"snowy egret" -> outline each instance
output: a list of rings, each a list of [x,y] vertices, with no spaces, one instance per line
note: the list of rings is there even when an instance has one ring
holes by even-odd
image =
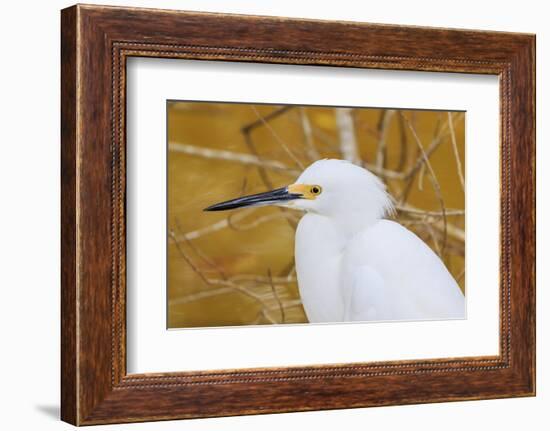
[[[294,184],[268,192],[237,198],[210,206],[205,211],[218,211],[250,206],[275,205],[306,211],[297,228],[295,240],[295,259],[299,291],[309,322],[324,322],[402,320],[460,319],[465,317],[465,297],[456,282],[438,256],[416,235],[398,223],[384,218],[393,211],[393,205],[383,183],[368,170],[343,160],[326,159],[315,162],[305,169]]]

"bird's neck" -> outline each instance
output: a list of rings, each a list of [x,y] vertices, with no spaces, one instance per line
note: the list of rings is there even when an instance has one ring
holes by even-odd
[[[365,211],[354,212],[353,211],[333,216],[331,218],[336,230],[345,238],[350,238],[357,234],[374,225],[381,220],[379,213]]]

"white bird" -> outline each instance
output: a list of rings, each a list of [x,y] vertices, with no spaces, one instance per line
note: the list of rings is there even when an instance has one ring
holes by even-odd
[[[343,160],[326,159],[317,161],[304,170],[294,184],[268,192],[238,198],[210,206],[206,211],[218,211],[248,206],[277,205],[306,211],[297,228],[295,240],[295,259],[299,291],[308,320],[312,323],[326,322],[461,319],[465,317],[465,297],[456,282],[438,256],[416,235],[398,223],[384,218],[393,211],[393,205],[383,183],[368,170]]]

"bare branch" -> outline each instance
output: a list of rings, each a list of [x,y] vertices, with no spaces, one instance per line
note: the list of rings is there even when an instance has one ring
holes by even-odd
[[[226,218],[218,221],[212,224],[202,228],[192,231],[183,234],[187,240],[193,240],[205,235],[213,233],[226,228],[230,226],[230,224],[242,220],[252,213],[258,209],[256,208],[248,208],[230,215]],[[177,235],[176,235],[176,240],[184,239]],[[229,220],[231,217],[231,221]]]
[[[303,130],[306,149],[306,153],[311,161],[314,161],[320,159],[320,155],[315,146],[314,143],[312,127],[308,116],[306,111],[302,106],[299,110],[302,127]]]
[[[256,128],[263,126],[267,122],[269,122],[288,112],[295,107],[292,105],[286,105],[274,110],[265,116],[258,119],[242,127],[242,132],[246,134],[250,132]]]
[[[400,152],[398,164],[396,168],[397,171],[402,171],[404,168],[407,161],[408,155],[408,143],[406,130],[402,115],[398,115],[398,123],[400,139]]]
[[[377,127],[378,140],[375,163],[378,169],[383,169],[386,165],[385,161],[386,157],[386,138],[388,127],[391,121],[391,119],[395,111],[391,110],[383,109]]]
[[[465,188],[465,183],[463,174],[462,170],[462,166],[458,150],[453,122],[451,112],[448,112],[448,124],[450,131],[453,150],[456,162],[457,168],[458,173],[461,184],[463,191]]]
[[[431,225],[425,221],[424,220],[424,225],[429,233],[432,239],[436,253],[438,254],[440,258],[443,258],[442,251],[442,250],[439,245],[438,240],[436,236],[432,225]]]
[[[221,288],[205,290],[195,293],[186,295],[182,297],[175,298],[170,300],[170,305],[173,306],[177,305],[181,305],[215,296],[231,293],[235,291],[233,288],[227,287],[221,287]]]
[[[460,283],[464,277],[465,275],[465,267],[464,267],[459,274],[455,277],[458,284],[459,283]]]
[[[185,252],[181,246],[174,233],[170,230],[169,235],[174,242],[179,253],[184,259],[195,273],[199,276],[204,283],[208,285],[218,285],[230,287],[234,290],[244,294],[250,297],[263,304],[264,302],[262,298],[258,295],[248,289],[227,280],[220,280],[207,278],[204,274],[193,262],[190,258]]]
[[[452,239],[459,242],[463,244],[465,239],[465,234],[464,230],[448,222],[447,225],[447,244],[451,238]],[[403,219],[399,220],[399,223],[408,226],[423,226],[427,221],[419,217],[414,219]],[[444,228],[443,223],[439,220],[435,220],[430,222],[434,223],[432,227],[441,233],[440,237],[442,237]]]
[[[188,246],[192,249],[194,253],[219,274],[222,279],[227,279],[227,277],[223,270],[198,247],[190,240],[184,235],[181,236],[185,241]],[[176,226],[180,234],[183,233],[180,223],[178,218],[176,216],[175,220]]]
[[[279,305],[279,307],[281,315],[281,323],[283,323],[284,324],[286,320],[284,308],[278,295],[277,290],[274,284],[273,283],[271,271],[272,270],[268,269],[268,276],[273,294],[276,300]]]
[[[311,123],[312,130],[312,135],[322,147],[323,150],[334,151],[339,151],[339,145],[330,134],[327,133],[323,130]],[[301,119],[293,116],[289,118],[297,124],[301,125]]]
[[[261,314],[269,323],[273,324],[277,324],[277,322],[269,313],[266,309],[267,308],[262,308],[261,313]]]
[[[442,217],[444,213],[441,211],[431,211],[418,209],[413,207],[409,205],[402,205],[398,204],[394,206],[397,211],[402,212],[409,214],[423,216],[429,216]],[[465,210],[450,209],[446,209],[445,214],[447,216],[465,216]]]
[[[251,105],[252,109],[258,118],[272,134],[277,141],[290,158],[292,159],[302,171],[305,167],[302,163],[294,154],[289,147],[266,120],[260,114],[255,107],[256,106]]]
[[[252,282],[258,284],[268,284],[272,282],[278,285],[285,284],[291,284],[296,282],[296,278],[291,276],[289,277],[280,277],[272,276],[271,279],[264,276],[259,275],[247,274],[240,274],[230,278],[230,280],[237,283],[246,282]]]
[[[333,156],[340,151],[341,157],[364,166],[385,181],[390,192],[395,197],[396,220],[416,233],[443,259],[463,257],[465,252],[464,210],[447,208],[443,200],[444,184],[438,183],[430,158],[441,146],[452,145],[460,182],[464,185],[464,176],[459,157],[457,138],[460,124],[456,124],[464,113],[442,113],[438,116],[433,133],[426,141],[426,147],[420,140],[412,117],[398,110],[382,110],[377,123],[367,124],[355,110],[347,108],[334,110],[336,128],[325,129],[323,123],[316,124],[307,108],[299,107],[290,115],[286,115],[292,107],[282,106],[262,116],[253,108],[257,118],[241,128],[247,148],[239,152],[205,148],[178,142],[170,142],[168,150],[208,159],[243,165],[243,184],[240,191],[241,195],[249,193],[248,180],[254,184],[256,169],[266,188],[274,188],[281,185],[281,174],[292,178],[300,173],[300,160],[310,161]],[[273,221],[284,220],[294,229],[301,214],[282,208],[277,211],[258,213],[255,207],[231,213],[226,217],[209,225],[184,233],[173,213],[170,220],[175,220],[176,233],[169,231],[170,247],[171,257],[182,257],[202,281],[198,290],[183,286],[183,295],[170,299],[170,306],[177,306],[174,315],[178,314],[178,307],[198,301],[240,301],[239,295],[253,299],[251,318],[245,323],[254,324],[304,322],[301,300],[297,299],[298,291],[296,272],[292,255],[287,249],[289,259],[277,264],[277,272],[256,267],[259,273],[238,273],[216,263],[221,261],[200,249],[201,241],[194,241],[207,235],[214,235],[204,241],[218,241],[217,233],[227,228],[239,231],[265,227]],[[422,176],[430,181],[439,206],[426,211],[407,202],[407,196]],[[370,141],[376,142],[375,155],[371,163],[361,161],[359,137],[355,131],[360,131],[362,138],[366,132]],[[299,141],[303,132],[303,141],[296,146],[287,145],[281,138],[279,127],[287,119],[292,122],[291,126]],[[252,132],[265,127],[274,138],[261,141]],[[458,283],[464,276],[464,270],[453,267],[453,273]],[[397,134],[399,142],[387,141],[390,131]],[[272,122],[285,115],[283,122]],[[273,152],[274,146],[280,146],[282,150]],[[185,272],[190,272],[184,262]]]
[[[381,168],[375,165],[364,162],[363,165],[365,167],[375,174],[387,179],[398,180],[411,180],[417,172],[421,169],[424,164],[424,156],[419,151],[419,155],[414,164],[408,169],[404,171],[387,169]],[[447,126],[445,123],[441,128],[437,128],[434,136],[430,144],[426,150],[425,148],[425,153],[428,158],[432,155],[439,146],[444,143],[448,133]],[[401,117],[406,125],[403,114],[400,113],[400,119]],[[461,116],[461,113],[457,114]]]
[[[436,195],[440,203],[442,214],[443,212],[444,233],[440,249],[442,254],[444,253],[447,236],[447,220],[445,211],[445,207],[441,191],[440,185],[426,153],[422,144],[414,128],[408,119],[404,118],[422,155],[425,164],[430,174],[431,181]]]
[[[360,164],[360,159],[355,134],[353,117],[351,108],[335,108],[336,121],[340,142],[340,149],[343,159],[350,161],[357,164]]]
[[[204,275],[187,255],[184,251],[177,239],[173,231],[169,231],[169,235],[173,240],[179,253],[185,260],[191,268],[202,280],[205,284],[210,284],[210,280]]]
[[[242,133],[244,134],[245,141],[251,153],[256,157],[260,158],[258,151],[250,133],[251,129],[251,126],[247,126],[242,129]],[[269,189],[273,189],[274,186],[264,167],[262,166],[258,166],[258,172],[265,186]],[[264,125],[269,126],[266,118],[274,118],[275,113],[287,112],[281,109],[272,113],[265,117],[261,117],[257,111],[254,107],[252,107],[254,111],[259,118],[256,123],[252,123],[257,127]],[[292,219],[287,218],[287,222],[292,229],[296,229],[296,224]],[[279,211],[283,213],[287,212],[286,208],[278,207]],[[299,170],[292,173],[296,174],[295,175],[299,174]]]
[[[233,223],[229,218],[229,226],[233,229],[239,231],[243,231],[252,229],[257,227],[264,223],[275,220],[283,218],[288,220],[289,219],[297,223],[300,217],[294,213],[289,211],[283,212],[277,212],[265,215],[257,218],[253,221],[249,223],[244,223],[240,224]]]
[[[283,163],[278,161],[261,159],[258,156],[244,153],[239,153],[230,151],[214,149],[204,147],[200,147],[178,142],[169,142],[169,151],[178,152],[210,159],[215,159],[255,166],[280,171],[285,171],[294,176],[300,172],[287,166]]]

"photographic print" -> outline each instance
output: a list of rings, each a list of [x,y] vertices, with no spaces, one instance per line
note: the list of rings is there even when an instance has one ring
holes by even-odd
[[[168,314],[168,328],[178,328],[250,325],[465,319],[465,112],[207,102],[168,101],[167,105],[168,175]]]
[[[91,425],[534,396],[536,383],[535,35],[518,33],[180,11],[77,5],[64,9],[61,15],[61,419],[74,425]]]

